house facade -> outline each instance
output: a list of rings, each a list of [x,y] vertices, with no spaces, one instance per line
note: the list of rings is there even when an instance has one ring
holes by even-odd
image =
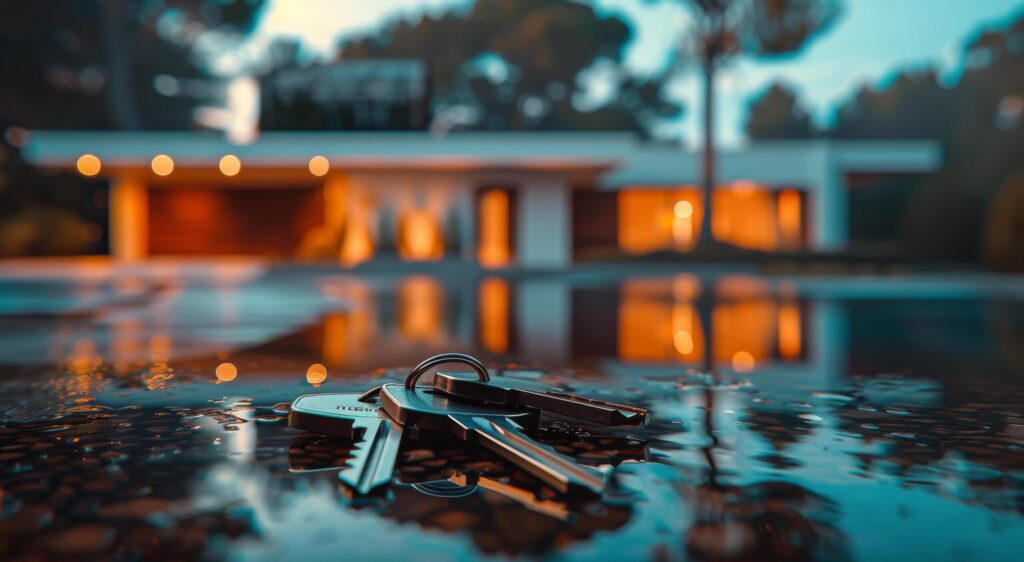
[[[698,154],[680,147],[646,143],[631,135],[615,133],[455,133],[439,136],[424,132],[265,132],[252,144],[232,145],[220,137],[192,132],[49,132],[34,132],[24,155],[40,167],[69,170],[109,180],[109,238],[111,255],[126,261],[159,255],[252,255],[330,259],[349,266],[386,256],[408,261],[460,259],[488,268],[561,269],[583,259],[668,250],[687,252],[697,239],[703,209]],[[941,151],[935,143],[922,141],[811,141],[764,142],[720,153],[711,225],[717,238],[746,248],[783,252],[843,250],[849,241],[849,190],[853,178],[929,173],[941,165]]]

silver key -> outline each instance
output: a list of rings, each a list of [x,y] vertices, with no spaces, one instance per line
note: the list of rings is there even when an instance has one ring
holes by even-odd
[[[389,483],[392,479],[403,432],[402,426],[391,420],[377,401],[369,402],[360,401],[363,393],[338,393],[334,394],[315,394],[300,396],[293,402],[289,416],[289,425],[300,430],[361,440],[352,451],[353,456],[348,467],[339,472],[339,479],[360,493],[365,494],[382,485]]]
[[[601,470],[576,464],[572,459],[559,453],[552,448],[536,442],[523,433],[523,425],[535,428],[539,418],[539,412],[527,410],[510,410],[457,401],[427,388],[388,384],[382,387],[379,397],[382,409],[395,420],[404,425],[432,430],[449,431],[463,440],[476,441],[563,493],[582,490],[597,494],[602,493],[606,486],[606,474]]]

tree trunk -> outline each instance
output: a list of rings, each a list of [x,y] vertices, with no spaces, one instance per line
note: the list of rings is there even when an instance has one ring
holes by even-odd
[[[106,94],[110,114],[113,119],[115,128],[122,130],[138,130],[141,123],[135,102],[133,87],[130,40],[127,35],[131,32],[131,27],[126,20],[129,12],[123,0],[101,0],[99,4],[102,14],[102,28],[105,59],[108,75]]]
[[[714,69],[712,63],[705,63],[704,69],[703,130],[704,142],[702,152],[702,176],[703,210],[697,246],[698,249],[707,248],[714,246],[714,236],[712,230],[713,192],[715,185],[714,107]]]

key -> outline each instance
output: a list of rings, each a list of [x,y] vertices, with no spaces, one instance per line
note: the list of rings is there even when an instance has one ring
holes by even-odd
[[[293,402],[289,416],[289,425],[300,430],[361,440],[352,451],[353,456],[348,467],[339,472],[339,479],[361,494],[366,494],[374,489],[391,481],[396,463],[402,436],[402,426],[394,422],[381,408],[379,403],[360,401],[362,393],[339,393],[335,394],[315,394],[300,396]]]
[[[572,459],[560,454],[550,447],[537,443],[523,433],[525,427],[535,429],[540,420],[537,410],[510,410],[454,400],[429,388],[387,384],[382,387],[379,398],[383,410],[401,425],[436,431],[448,431],[463,440],[477,442],[535,476],[563,494],[579,491],[601,494],[606,486],[606,472],[594,468],[577,465]]]
[[[603,401],[565,393],[555,387],[533,381],[501,376],[491,376],[489,381],[477,380],[474,374],[468,373],[437,371],[434,376],[433,388],[449,396],[484,404],[492,404],[509,408],[531,408],[546,412],[611,426],[634,425],[645,425],[648,420],[648,411],[640,407]]]

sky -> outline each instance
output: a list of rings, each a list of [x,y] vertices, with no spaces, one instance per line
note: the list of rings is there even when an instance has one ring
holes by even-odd
[[[719,75],[715,133],[725,147],[744,143],[743,125],[749,100],[775,81],[783,81],[798,91],[820,125],[828,123],[837,105],[852,96],[863,84],[877,85],[899,69],[937,67],[950,79],[955,79],[963,46],[983,26],[1006,24],[1014,15],[1024,14],[1024,3],[1019,0],[845,0],[839,22],[796,55],[782,59],[737,59]],[[265,44],[279,37],[299,38],[312,56],[330,56],[340,38],[372,32],[397,18],[418,18],[421,14],[463,8],[472,0],[270,0],[253,41]],[[668,64],[687,23],[681,2],[639,0],[588,0],[603,14],[616,15],[632,24],[635,33],[626,53],[626,64],[637,73],[657,72]],[[681,118],[665,125],[663,132],[682,137],[689,143],[699,144],[700,88],[696,74],[682,71],[670,86],[670,95],[683,101],[687,110]]]

